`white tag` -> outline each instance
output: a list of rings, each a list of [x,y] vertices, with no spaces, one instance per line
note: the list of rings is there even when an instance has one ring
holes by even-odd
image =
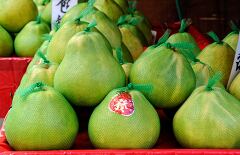
[[[239,72],[240,72],[240,39],[238,39],[238,43],[234,59],[231,72],[229,78],[227,88],[229,88],[231,83]]]
[[[151,30],[152,36],[152,43],[155,44],[156,39],[157,35],[157,31],[153,30]]]
[[[60,23],[61,20],[63,16],[69,9],[78,4],[78,0],[53,0],[52,3],[52,16],[51,27],[53,28],[55,22]]]

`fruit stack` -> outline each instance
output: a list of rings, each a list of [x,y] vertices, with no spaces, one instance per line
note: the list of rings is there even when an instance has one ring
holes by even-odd
[[[39,35],[45,39],[39,48],[35,49],[33,60],[29,65],[13,98],[12,106],[7,115],[5,125],[6,138],[11,147],[16,150],[44,150],[67,149],[71,148],[81,127],[81,119],[76,114],[78,107],[94,107],[88,122],[88,135],[94,148],[109,149],[142,149],[154,147],[159,137],[161,128],[160,118],[156,109],[178,109],[172,120],[174,134],[177,140],[185,148],[240,148],[240,100],[240,91],[238,86],[240,75],[236,77],[228,89],[226,88],[235,53],[231,46],[220,40],[214,32],[209,33],[215,42],[200,51],[193,37],[186,31],[187,27],[186,20],[182,20],[179,32],[171,35],[169,30],[152,46],[151,26],[144,15],[136,10],[136,2],[123,0],[90,0],[86,2],[82,2],[69,10],[64,16],[60,24],[56,24],[49,34]],[[25,46],[32,45],[34,32],[28,30],[28,23],[17,35],[15,40],[17,47],[27,49],[23,54],[31,50]],[[31,27],[41,24],[45,25],[49,18],[43,18],[44,11],[50,3],[44,1],[39,3],[45,5],[37,8],[39,12],[43,11],[30,26]],[[233,43],[236,39],[224,39]],[[235,32],[227,37],[232,37]],[[145,46],[149,47],[144,51]]]

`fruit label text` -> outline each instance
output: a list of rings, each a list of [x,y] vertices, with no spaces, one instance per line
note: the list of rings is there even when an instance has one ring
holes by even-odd
[[[52,19],[51,24],[53,28],[54,23],[60,23],[61,20],[63,16],[69,9],[78,4],[78,0],[53,0],[52,3]]]
[[[129,116],[133,114],[134,112],[134,105],[131,95],[127,92],[121,92],[110,101],[109,106],[110,111],[111,111],[124,116]]]
[[[227,87],[228,89],[230,85],[233,80],[240,71],[240,39],[238,39],[238,42],[236,51],[233,63],[232,68],[229,79]]]

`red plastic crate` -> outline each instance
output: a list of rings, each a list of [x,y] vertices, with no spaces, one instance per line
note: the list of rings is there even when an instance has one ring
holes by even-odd
[[[0,118],[4,118],[7,113],[7,112],[11,105],[13,95],[20,82],[22,77],[25,72],[27,66],[31,60],[31,58],[25,58],[11,57],[7,57],[5,58],[0,58],[0,108],[1,106],[0,114]]]

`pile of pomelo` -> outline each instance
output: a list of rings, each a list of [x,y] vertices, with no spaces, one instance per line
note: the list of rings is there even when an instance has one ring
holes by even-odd
[[[240,75],[236,76],[229,88],[226,88],[232,66],[238,39],[236,35],[238,31],[237,27],[222,41],[212,32],[208,33],[215,41],[200,51],[193,37],[186,31],[188,26],[186,20],[182,20],[179,32],[171,35],[169,30],[154,44],[152,40],[151,26],[146,17],[136,9],[136,2],[124,0],[90,0],[86,2],[80,2],[65,14],[60,23],[56,23],[50,32],[51,16],[51,1],[45,0],[20,0],[16,2],[12,0],[5,1],[0,0],[0,6],[2,10],[0,16],[0,56],[10,56],[14,50],[16,55],[33,57],[13,98],[12,106],[6,118],[5,127],[6,136],[10,146],[16,150],[38,150],[71,149],[82,123],[76,113],[76,107],[95,107],[88,121],[88,135],[94,147],[98,148],[115,149],[141,149],[154,147],[159,137],[161,128],[159,116],[156,109],[178,109],[172,120],[174,133],[177,140],[184,148],[240,148],[240,90],[238,85],[240,81]]]

